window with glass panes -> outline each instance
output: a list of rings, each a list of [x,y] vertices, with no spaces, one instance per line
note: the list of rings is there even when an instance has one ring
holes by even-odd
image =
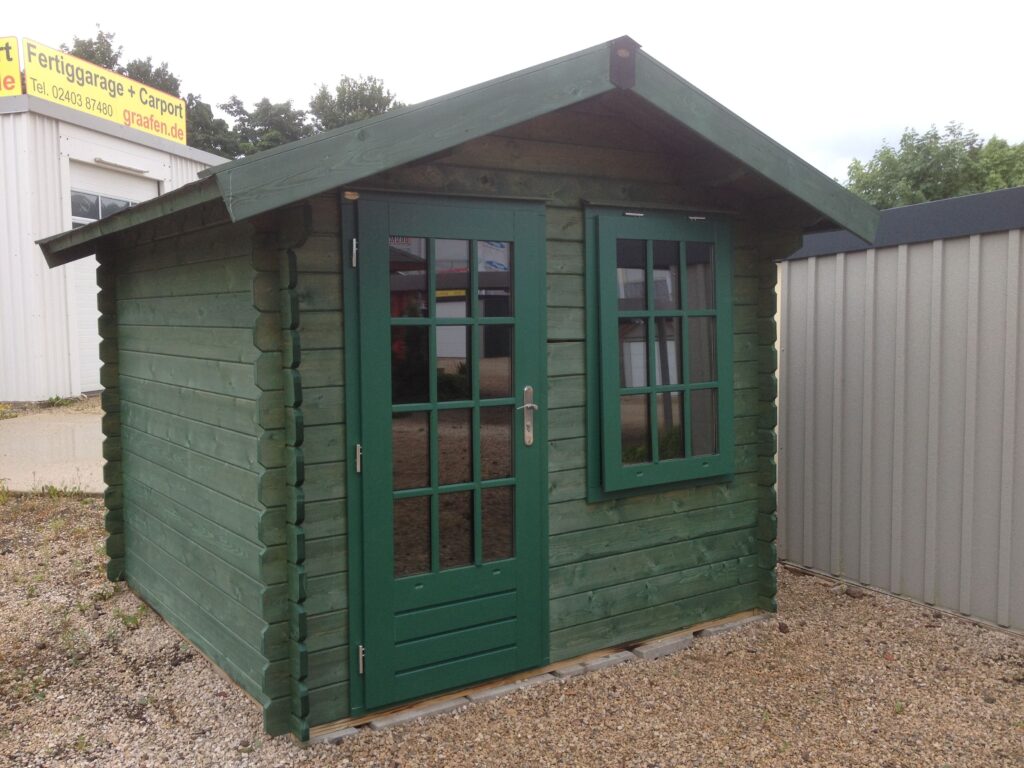
[[[134,201],[127,200],[80,190],[71,190],[71,201],[72,228],[76,229],[135,205]]]
[[[603,212],[595,218],[596,233],[598,362],[600,397],[600,484],[605,492],[724,475],[732,471],[731,250],[727,223],[676,213]]]

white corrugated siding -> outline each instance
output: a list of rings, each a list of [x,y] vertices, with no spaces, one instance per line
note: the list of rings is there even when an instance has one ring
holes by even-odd
[[[0,400],[41,400],[55,395],[68,396],[98,388],[98,340],[96,324],[94,261],[90,259],[50,271],[34,241],[70,228],[70,191],[76,176],[101,174],[121,178],[121,183],[94,190],[141,201],[157,193],[170,191],[194,180],[206,164],[28,111],[0,115],[0,280]],[[130,167],[147,168],[145,178],[93,163],[101,154]],[[137,190],[139,181],[147,185],[144,198]]]
[[[780,556],[790,561],[1005,626],[1024,629],[1024,321],[1021,230],[783,262],[781,269],[781,318],[779,461]]]
[[[26,112],[0,115],[0,194],[3,226],[0,232],[0,366],[0,400],[24,400],[71,394],[65,275],[49,271],[34,240],[63,230],[64,210],[59,141],[59,124],[53,120]]]

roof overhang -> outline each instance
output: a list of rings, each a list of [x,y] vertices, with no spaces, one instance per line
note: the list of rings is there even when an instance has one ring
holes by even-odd
[[[51,267],[94,252],[99,241],[125,230],[202,203],[220,199],[232,221],[240,221],[405,164],[419,160],[489,134],[617,89],[631,92],[830,221],[866,239],[874,238],[879,212],[643,52],[635,41],[624,37],[492,81],[202,171],[200,181],[80,229],[39,241]]]

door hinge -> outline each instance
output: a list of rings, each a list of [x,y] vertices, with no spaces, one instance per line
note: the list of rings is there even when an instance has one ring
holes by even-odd
[[[353,268],[357,268],[358,260],[358,238],[352,238],[351,243],[351,265]]]
[[[355,444],[355,470],[357,474],[361,474],[362,470],[363,448],[361,444]]]
[[[359,674],[361,675],[365,674],[365,662],[366,650],[364,645],[360,644],[358,647],[358,662]]]

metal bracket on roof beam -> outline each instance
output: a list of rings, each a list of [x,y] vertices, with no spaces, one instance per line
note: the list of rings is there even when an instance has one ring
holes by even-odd
[[[636,82],[636,55],[641,46],[626,35],[610,42],[610,58],[609,77],[612,84],[619,88],[627,90],[633,88]]]

